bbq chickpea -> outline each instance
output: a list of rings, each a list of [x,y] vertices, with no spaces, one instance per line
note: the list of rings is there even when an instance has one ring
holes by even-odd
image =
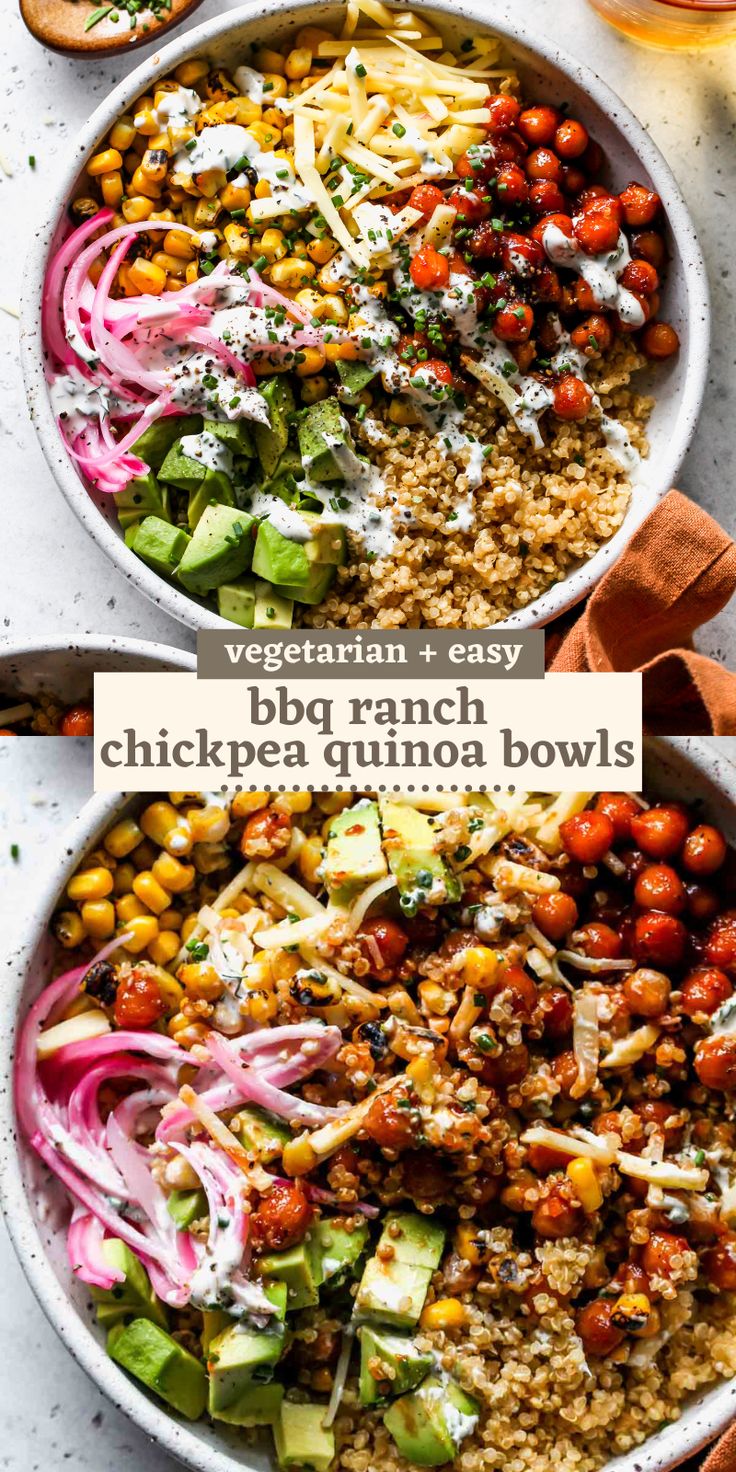
[[[578,908],[573,898],[560,890],[541,896],[536,900],[532,908],[532,919],[545,937],[551,941],[558,942],[564,939],[576,925],[578,918]]]
[[[634,1015],[650,1018],[658,1017],[666,1012],[670,1000],[671,985],[668,977],[661,972],[650,968],[638,968],[624,981],[622,990],[627,1003]]]
[[[640,184],[632,182],[620,193],[619,197],[623,210],[624,218],[628,226],[639,227],[648,225],[653,222],[661,208],[661,200],[657,193]]]
[[[620,936],[611,926],[599,921],[590,921],[578,931],[575,938],[576,946],[585,955],[593,959],[619,959],[622,953],[622,944]]]
[[[560,825],[560,836],[566,853],[583,865],[597,864],[610,849],[614,836],[614,827],[610,818],[604,813],[594,809],[584,811],[569,818]]]
[[[648,865],[637,877],[634,890],[635,899],[640,908],[657,910],[673,915],[678,915],[685,909],[686,903],[685,887],[674,869],[666,864]]]
[[[656,967],[674,967],[680,964],[683,958],[688,938],[687,931],[681,921],[674,916],[657,911],[648,911],[636,918],[633,929],[632,949],[635,960]]]
[[[531,334],[534,324],[534,316],[532,308],[528,305],[519,301],[513,301],[498,311],[494,319],[494,333],[501,341],[515,343],[527,341]]]
[[[527,143],[533,146],[550,144],[554,139],[556,130],[560,123],[560,114],[555,108],[545,105],[538,105],[523,110],[519,115],[517,124],[518,130]]]
[[[589,357],[603,355],[609,350],[613,342],[613,330],[609,321],[606,317],[599,313],[593,314],[575,328],[570,335],[571,344]]]
[[[715,918],[719,909],[719,899],[714,890],[705,885],[695,883],[686,885],[687,905],[687,912],[695,923],[703,924]]]
[[[688,834],[689,825],[685,813],[674,804],[663,804],[640,811],[631,818],[631,835],[634,842],[648,857],[659,859],[671,858],[679,852]]]
[[[663,360],[674,355],[679,349],[680,344],[678,334],[672,326],[666,323],[658,322],[650,322],[644,328],[640,335],[639,342],[644,353],[648,358],[658,361]]]
[[[544,1036],[554,1042],[562,1042],[570,1035],[573,1025],[573,1005],[569,994],[563,987],[551,986],[541,994],[540,1004],[544,1019]]]
[[[694,828],[688,835],[682,848],[681,859],[684,866],[690,873],[700,876],[710,876],[723,866],[727,853],[727,846],[724,838],[718,829],[711,825],[701,824]]]
[[[530,186],[524,171],[519,165],[512,163],[506,163],[499,168],[496,180],[496,192],[499,203],[507,205],[516,205],[525,204],[529,200]]]
[[[531,152],[527,158],[525,166],[528,177],[534,181],[546,180],[560,186],[563,177],[561,161],[553,151],[546,147],[538,147]]]
[[[269,858],[278,853],[282,853],[288,848],[291,837],[291,816],[280,813],[271,808],[263,808],[250,816],[245,823],[240,846],[242,855],[247,858]]]
[[[573,217],[573,227],[575,235],[582,249],[588,254],[596,255],[614,249],[618,242],[621,220],[621,212],[617,201],[610,197],[603,197],[589,202],[581,212]]]
[[[646,1273],[651,1277],[670,1278],[680,1266],[679,1258],[690,1251],[689,1243],[685,1237],[665,1232],[652,1232],[648,1241],[644,1247],[642,1255],[642,1265]]]
[[[504,131],[512,128],[516,125],[521,109],[519,102],[514,97],[504,94],[494,94],[489,97],[486,106],[488,113],[488,126],[495,131]]]
[[[736,975],[736,911],[731,911],[717,918],[708,931],[705,947],[705,961]]]
[[[276,1181],[261,1201],[257,1212],[252,1215],[251,1222],[254,1238],[269,1251],[280,1251],[293,1246],[302,1241],[309,1227],[314,1213],[301,1183],[297,1181],[287,1182]]]
[[[636,258],[644,259],[652,264],[659,273],[666,261],[666,252],[663,238],[656,231],[636,231],[631,238],[631,246],[632,252]]]
[[[613,824],[615,841],[620,842],[630,839],[632,818],[643,811],[635,799],[624,793],[604,793],[598,795],[595,806],[596,811],[604,813]]]
[[[694,1067],[700,1081],[708,1088],[720,1091],[730,1091],[736,1088],[736,1038],[728,1035],[717,1035],[700,1041],[696,1046],[694,1057]]]
[[[588,385],[575,375],[567,374],[558,380],[553,389],[553,410],[558,417],[566,421],[578,422],[587,418],[593,402],[594,394]]]
[[[569,1096],[571,1090],[578,1078],[578,1066],[575,1054],[571,1049],[556,1056],[552,1061],[552,1074],[563,1096]]]
[[[566,207],[565,198],[558,184],[551,180],[541,179],[535,181],[529,189],[529,204],[533,213],[540,216],[564,214]]]
[[[688,974],[681,987],[680,1007],[685,1014],[692,1017],[702,1014],[711,1015],[733,994],[733,986],[726,973],[716,967],[704,966],[696,968]]]
[[[583,124],[574,119],[566,119],[559,124],[554,135],[554,146],[560,157],[566,159],[577,159],[583,155],[589,143],[589,135]]]
[[[704,1273],[709,1282],[718,1289],[728,1291],[736,1291],[736,1234],[728,1233],[715,1245],[704,1252],[701,1260]]]
[[[621,1345],[625,1337],[624,1332],[612,1324],[613,1300],[601,1298],[592,1301],[579,1310],[576,1315],[576,1330],[582,1341],[585,1354],[602,1359]]]
[[[563,1187],[552,1185],[546,1193],[538,1202],[532,1214],[532,1226],[537,1235],[546,1239],[558,1239],[575,1235],[580,1231],[583,1220],[583,1212],[578,1206],[571,1203]]]

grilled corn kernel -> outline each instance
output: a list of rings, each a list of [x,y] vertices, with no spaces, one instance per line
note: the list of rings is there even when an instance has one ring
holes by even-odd
[[[67,885],[67,894],[72,901],[80,903],[89,900],[105,899],[113,890],[113,877],[109,870],[103,867],[97,867],[74,875]]]
[[[264,73],[267,80],[273,75],[284,76],[285,59],[280,52],[267,48],[261,48],[256,52],[255,63],[257,69]]]
[[[56,937],[65,949],[73,949],[80,945],[85,938],[86,932],[81,916],[75,911],[63,911],[55,917],[53,927]]]
[[[130,860],[134,864],[136,871],[149,870],[158,855],[156,846],[145,837],[130,856]]]
[[[111,148],[123,154],[129,149],[135,140],[136,130],[131,118],[124,116],[115,123],[109,135],[109,143]]]
[[[283,1149],[282,1160],[283,1170],[289,1175],[296,1176],[308,1173],[318,1163],[318,1158],[306,1134],[302,1134],[295,1139],[287,1142]]]
[[[455,993],[441,987],[437,982],[425,981],[418,986],[418,994],[423,1006],[430,1012],[439,1015],[447,1015],[455,1005],[456,1000]]]
[[[153,210],[153,201],[142,195],[134,195],[124,199],[121,206],[122,213],[127,223],[137,223],[149,218]]]
[[[144,837],[142,831],[132,818],[123,818],[108,833],[103,841],[108,853],[117,859],[125,857],[135,849]]]
[[[255,199],[264,199],[271,197],[271,187],[269,181],[265,179],[260,179],[255,186],[254,193]],[[248,218],[251,225],[256,223],[252,208],[253,207],[249,207],[248,212]]]
[[[283,259],[275,262],[271,265],[267,273],[269,279],[273,285],[291,288],[303,287],[308,284],[309,280],[315,273],[315,267],[311,262],[288,256]]]
[[[190,915],[183,920],[181,928],[181,941],[185,944],[197,929],[198,923],[196,915]]]
[[[283,147],[293,148],[294,144],[295,138],[294,124],[291,122],[287,122],[282,130],[281,142]]]
[[[241,818],[259,810],[268,804],[270,794],[263,792],[242,792],[237,794],[232,798],[231,809],[233,818]]]
[[[191,222],[194,227],[201,229],[214,225],[222,209],[219,199],[215,198],[203,198],[198,201],[194,210]]]
[[[206,60],[194,58],[181,64],[174,71],[175,78],[182,86],[191,87],[208,75],[209,65]]]
[[[603,1196],[595,1169],[590,1159],[586,1157],[577,1157],[569,1161],[566,1170],[567,1175],[573,1186],[581,1206],[586,1213],[592,1213],[600,1207],[603,1201]]]
[[[274,106],[265,108],[262,114],[262,121],[271,128],[277,129],[283,143],[283,130],[287,122],[286,115],[279,108]]]
[[[482,946],[472,946],[463,953],[463,977],[468,986],[482,988],[489,986],[493,981],[498,971],[499,961],[497,953],[488,947]]]
[[[344,326],[348,320],[348,310],[343,298],[336,294],[321,296],[320,304],[313,314],[318,320]]]
[[[278,1000],[274,994],[268,995],[262,993],[256,993],[249,998],[248,1003],[249,1016],[259,1025],[265,1025],[274,1018],[278,1010]]]
[[[123,179],[119,170],[101,176],[100,181],[101,192],[104,203],[110,207],[117,208],[123,197]]]
[[[143,169],[141,164],[134,170],[131,181],[131,188],[135,193],[144,195],[154,201],[159,201],[161,194],[161,184],[149,176]]]
[[[652,1305],[647,1295],[643,1293],[625,1293],[619,1297],[613,1307],[611,1314],[611,1322],[618,1328],[626,1332],[633,1333],[646,1327],[652,1311]]]
[[[149,943],[148,952],[152,960],[158,965],[164,967],[170,963],[178,953],[180,946],[180,938],[176,932],[169,930],[160,930],[158,935]],[[181,994],[181,988],[179,988],[179,996],[173,999],[178,1007]]]
[[[194,866],[182,864],[175,856],[163,852],[156,860],[152,866],[152,873],[159,884],[172,893],[177,894],[192,888],[196,877]]]
[[[229,182],[220,192],[219,198],[223,207],[229,211],[244,209],[249,205],[251,198],[251,191],[249,187],[243,186],[236,186]]]
[[[300,46],[289,52],[285,61],[285,73],[287,78],[291,80],[301,80],[307,76],[311,70],[313,57],[311,50],[306,47]]]
[[[115,148],[109,148],[92,157],[87,166],[88,176],[95,177],[121,169],[123,164],[122,154]]]
[[[143,915],[134,917],[126,923],[126,931],[128,938],[123,944],[123,948],[131,954],[138,954],[146,949],[155,939],[159,932],[158,919],[153,915]]]
[[[181,930],[183,917],[175,908],[168,908],[159,915],[159,923],[161,930],[169,930],[178,932]]]
[[[302,402],[306,405],[314,404],[329,396],[330,392],[330,385],[328,380],[324,375],[318,374],[305,380],[301,389]]]
[[[173,277],[177,280],[180,279],[183,281],[186,269],[186,263],[168,254],[168,252],[161,250],[154,253],[152,257],[152,263],[164,271],[167,277]]]
[[[139,258],[130,265],[129,278],[131,282],[142,294],[159,295],[164,289],[166,282],[166,272],[159,266],[143,258]]]
[[[199,267],[197,261],[193,261],[188,264],[186,268],[185,277],[186,283],[190,284],[194,281],[196,281],[199,275]]]
[[[184,277],[184,267],[178,276],[167,275],[166,282],[166,290],[175,292],[183,289],[186,283]]]
[[[133,884],[133,892],[141,902],[157,915],[169,907],[171,900],[171,895],[158,881],[152,871],[144,871],[137,874]]]
[[[247,230],[238,223],[232,221],[224,227],[224,236],[229,254],[238,260],[245,260],[250,256],[252,247],[251,238]]]
[[[388,416],[391,422],[403,426],[410,426],[421,422],[421,414],[409,401],[399,398],[394,398],[389,405]]]
[[[465,1321],[465,1310],[461,1301],[456,1298],[441,1298],[423,1308],[420,1318],[420,1327],[427,1330],[436,1329],[461,1328]]]
[[[141,162],[140,168],[146,178],[160,184],[165,178],[169,160],[168,152],[163,149],[148,148],[145,153]]]
[[[330,274],[329,263],[323,266],[317,277],[318,283],[323,292],[330,294],[340,294],[342,289],[341,283]]]
[[[167,839],[182,822],[182,816],[172,804],[165,801],[158,801],[147,806],[141,815],[140,824],[143,834],[155,844],[168,849]]]
[[[306,840],[300,849],[297,858],[297,867],[303,879],[310,884],[315,884],[319,882],[319,873],[324,854],[322,843],[318,836],[314,835]]]
[[[267,228],[259,240],[259,254],[265,256],[268,262],[272,263],[282,260],[288,253],[288,246],[283,232],[275,228]]]
[[[106,940],[114,934],[116,922],[116,914],[115,907],[109,899],[90,900],[82,904],[81,911],[82,919],[87,935],[95,939]]]
[[[208,1001],[212,1001],[219,997],[223,990],[223,982],[214,967],[204,961],[199,963],[184,963],[177,972],[177,978],[185,988],[189,996]]]
[[[79,197],[73,201],[71,208],[75,218],[84,220],[93,216],[99,211],[99,202],[91,197]]]
[[[478,1241],[478,1231],[476,1225],[466,1222],[461,1222],[456,1229],[454,1237],[454,1247],[458,1255],[473,1266],[480,1266],[483,1261],[483,1254]]]
[[[150,913],[146,906],[132,892],[123,896],[116,901],[116,911],[118,919],[121,923],[126,924],[135,918],[147,915]]]
[[[131,863],[127,861],[126,862],[118,863],[114,875],[114,894],[118,897],[124,895],[132,891],[132,883],[136,873],[135,866]]]
[[[351,341],[343,342],[325,342],[324,349],[327,360],[331,362],[344,361],[356,361],[359,357],[359,350],[357,345]]]
[[[158,118],[153,108],[153,98],[142,99],[133,119],[136,130],[145,137],[153,136],[161,130]]]
[[[307,245],[307,255],[317,266],[325,266],[333,257],[339,248],[337,243],[326,237],[322,240],[311,240]],[[335,283],[338,290],[340,284]]]
[[[301,378],[306,378],[320,373],[325,364],[325,353],[318,347],[306,347],[301,350],[301,360],[296,367],[296,375]]]

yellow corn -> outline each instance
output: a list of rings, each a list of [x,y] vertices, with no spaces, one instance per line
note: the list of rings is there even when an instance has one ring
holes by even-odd
[[[207,61],[201,58],[195,58],[184,62],[175,69],[174,75],[176,79],[182,86],[191,87],[206,76],[209,70],[209,65]]]
[[[334,40],[334,36],[328,30],[314,26],[307,26],[302,28],[297,33],[295,39],[297,47],[307,47],[313,54],[318,52],[319,45],[323,42]]]
[[[139,258],[130,265],[129,278],[142,294],[159,295],[164,289],[166,282],[166,272],[159,266],[143,258]]]
[[[57,939],[65,949],[73,949],[80,945],[85,938],[86,932],[81,916],[75,911],[68,910],[62,912],[55,917],[53,928]]]
[[[108,833],[103,841],[108,853],[117,859],[127,856],[141,841],[143,837],[142,831],[132,818],[123,818]]]
[[[317,374],[312,377],[307,378],[304,382],[301,389],[301,396],[303,404],[310,405],[318,402],[330,395],[330,387],[328,379],[323,375]]]
[[[301,378],[306,378],[320,373],[325,364],[325,354],[320,348],[307,346],[300,351],[301,360],[296,367],[296,375]]]
[[[134,170],[131,181],[131,188],[135,193],[143,195],[155,201],[160,200],[161,190],[161,183],[149,176],[143,168],[142,163]]]
[[[247,230],[238,223],[232,221],[224,227],[224,236],[229,254],[238,260],[245,260],[250,256],[252,247],[251,238]]]
[[[197,260],[188,264],[186,268],[185,279],[187,284],[190,284],[198,278],[199,274],[199,268]]]
[[[643,1293],[624,1293],[617,1300],[611,1312],[611,1320],[614,1325],[626,1332],[632,1332],[640,1331],[645,1328],[650,1317],[652,1309],[652,1305],[648,1296]]]
[[[251,191],[249,187],[243,186],[236,186],[229,182],[220,192],[219,196],[222,206],[229,211],[246,208],[250,204],[251,196]]]
[[[123,924],[127,924],[130,920],[150,914],[148,909],[132,892],[121,897],[116,903],[116,911],[119,921]]]
[[[180,230],[172,229],[164,236],[164,249],[171,256],[185,262],[193,260],[195,253],[195,248],[192,242],[192,237]]]
[[[181,931],[183,917],[179,912],[173,908],[168,908],[159,915],[159,923],[161,930]]]
[[[407,400],[399,398],[393,398],[389,406],[388,415],[391,422],[402,426],[410,426],[421,422],[421,416],[418,410]]]
[[[263,110],[261,120],[270,127],[278,130],[283,143],[283,130],[287,124],[286,115],[279,108],[275,107],[268,107]]]
[[[281,230],[274,228],[267,228],[259,240],[258,252],[266,257],[269,262],[273,263],[282,260],[288,253],[288,248],[285,236]]]
[[[586,1157],[576,1157],[568,1163],[566,1173],[573,1186],[581,1206],[586,1213],[592,1213],[600,1207],[603,1201],[603,1196],[595,1169],[590,1159]]]
[[[251,1019],[260,1026],[266,1026],[275,1016],[279,1005],[277,997],[273,994],[259,993],[252,994],[248,1001],[248,1011]]]
[[[334,280],[329,272],[328,265],[323,265],[317,277],[319,285],[323,291],[329,294],[340,294],[342,288],[339,280]]]
[[[248,125],[246,130],[257,142],[261,151],[273,151],[281,140],[280,130],[272,125],[265,124],[261,119]],[[256,196],[258,197],[258,187],[256,187]]]
[[[197,203],[193,213],[192,222],[193,226],[200,229],[213,225],[221,212],[222,207],[219,200],[214,198],[201,198]]]
[[[92,178],[122,169],[123,158],[120,152],[114,148],[109,148],[91,158],[87,166],[87,172]]]
[[[123,154],[129,149],[135,140],[136,130],[131,119],[125,115],[117,121],[111,130],[109,137],[109,143],[111,148]]]
[[[180,949],[180,938],[176,932],[169,930],[160,930],[158,935],[149,943],[148,952],[151,958],[157,965],[164,967],[174,959]],[[179,987],[179,995],[173,999],[178,1007],[182,991]]]
[[[425,981],[418,986],[418,994],[423,1005],[429,1012],[439,1015],[447,1015],[453,1008],[456,1000],[455,993],[441,987],[437,982]]]
[[[455,1250],[460,1257],[474,1266],[480,1266],[483,1260],[483,1255],[479,1246],[476,1226],[467,1222],[461,1222],[456,1229],[454,1239]]]
[[[129,939],[124,942],[124,949],[133,954],[138,954],[147,948],[160,932],[157,918],[153,915],[144,915],[135,917],[126,923],[126,931],[129,935]]]
[[[359,350],[357,345],[351,341],[343,342],[325,342],[324,349],[327,360],[331,362],[344,361],[356,361],[359,357]]]
[[[312,51],[307,47],[299,46],[288,53],[285,62],[285,75],[291,80],[301,80],[309,74],[312,66]]]
[[[182,983],[189,995],[198,999],[212,1001],[219,997],[223,990],[223,982],[214,967],[204,961],[200,963],[185,963],[179,969],[177,975],[178,980]]]
[[[282,146],[290,148],[294,146],[295,137],[294,124],[291,122],[287,122],[282,130],[281,138]]]
[[[336,253],[339,247],[336,242],[327,237],[323,239],[310,241],[307,245],[307,255],[316,265],[323,266],[327,264]],[[340,286],[336,283],[338,291]]]
[[[141,101],[133,119],[136,130],[145,137],[155,136],[160,127],[157,117],[153,109],[153,98],[146,98]]]
[[[255,63],[257,69],[266,74],[267,79],[270,74],[284,75],[284,57],[280,52],[267,48],[261,48],[256,52]]]
[[[182,821],[181,815],[172,804],[164,801],[158,801],[147,806],[141,815],[140,825],[144,835],[155,844],[168,849],[168,841],[173,831],[181,825]]]
[[[177,276],[167,275],[166,282],[166,287],[167,291],[178,291],[183,289],[186,283],[184,277],[184,266]]]
[[[115,907],[109,899],[89,900],[82,904],[81,911],[82,920],[87,933],[91,938],[104,940],[109,938],[114,934],[116,922],[116,914]]]
[[[123,216],[128,223],[137,223],[149,218],[153,210],[153,201],[142,195],[134,195],[127,198],[123,201],[121,207]]]
[[[67,886],[67,894],[72,901],[80,903],[89,900],[103,899],[112,892],[114,880],[108,868],[96,867],[75,875],[69,882]]]
[[[463,953],[463,975],[467,986],[483,989],[492,983],[498,971],[499,959],[496,951],[484,946],[472,946]]]
[[[171,895],[157,880],[152,871],[144,871],[137,874],[133,884],[133,891],[138,899],[157,915],[161,913],[169,907],[171,900]]]
[[[438,1329],[458,1328],[462,1327],[465,1321],[465,1309],[461,1301],[456,1298],[445,1298],[437,1300],[423,1309],[420,1319],[420,1327],[427,1330]]]
[[[114,875],[114,894],[119,897],[131,891],[136,872],[134,865],[128,861],[117,863]]]
[[[140,167],[143,174],[150,180],[161,183],[165,178],[169,160],[167,152],[163,149],[155,149],[151,147],[144,154]]]
[[[192,887],[195,881],[196,875],[193,865],[184,865],[173,855],[166,853],[161,853],[152,866],[153,876],[164,889],[176,894],[184,892]]]
[[[191,915],[186,917],[183,921],[181,929],[181,937],[182,943],[185,943],[193,934],[197,928],[198,924],[196,915]]]
[[[179,259],[170,255],[165,250],[155,251],[152,257],[152,263],[162,269],[168,277],[172,276],[176,279],[184,279],[186,268],[186,263]]]
[[[272,264],[267,273],[269,279],[273,285],[281,287],[294,288],[306,286],[315,273],[315,267],[311,262],[300,260],[294,257],[287,257]]]
[[[110,207],[117,208],[123,197],[123,184],[121,171],[114,171],[101,176],[100,183],[101,191],[104,203]]]
[[[267,806],[269,799],[269,794],[265,792],[242,792],[237,794],[232,798],[231,811],[233,818],[241,818],[247,816]]]

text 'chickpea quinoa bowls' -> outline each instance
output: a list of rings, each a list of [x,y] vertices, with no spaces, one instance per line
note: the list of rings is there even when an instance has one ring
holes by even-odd
[[[353,1472],[451,1464],[465,1472],[505,1467],[593,1471],[679,1416],[692,1393],[736,1372],[736,1281],[733,987],[736,974],[736,861],[720,830],[682,803],[623,794],[425,796],[417,799],[343,795],[181,794],[129,803],[70,878],[52,926],[74,967],[46,980],[22,1025],[15,1061],[16,1106],[24,1138],[65,1192],[69,1265],[90,1291],[110,1357],[185,1422],[207,1418],[231,1440],[272,1434],[278,1466]]]
[[[118,117],[88,164],[84,185],[68,203],[76,227],[51,258],[44,289],[43,329],[50,397],[68,453],[95,496],[111,496],[127,544],[148,568],[222,617],[247,627],[486,626],[516,616],[603,548],[625,523],[647,453],[649,381],[636,388],[638,370],[677,357],[678,332],[658,315],[660,282],[668,267],[664,212],[656,190],[634,179],[616,193],[606,186],[603,153],[585,123],[525,88],[496,38],[471,24],[448,46],[424,13],[394,12],[370,0],[346,8],[333,30],[305,25],[278,49],[235,50],[226,67],[203,56],[184,61]]]

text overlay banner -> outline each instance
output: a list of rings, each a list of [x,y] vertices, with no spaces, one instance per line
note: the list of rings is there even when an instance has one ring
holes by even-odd
[[[542,679],[544,675],[544,634],[541,630],[520,632],[488,630],[459,634],[448,630],[370,631],[321,631],[308,629],[279,634],[268,630],[201,631],[197,639],[199,679],[238,679],[286,674],[291,678],[356,680],[373,679],[451,679],[457,676],[490,679]]]

